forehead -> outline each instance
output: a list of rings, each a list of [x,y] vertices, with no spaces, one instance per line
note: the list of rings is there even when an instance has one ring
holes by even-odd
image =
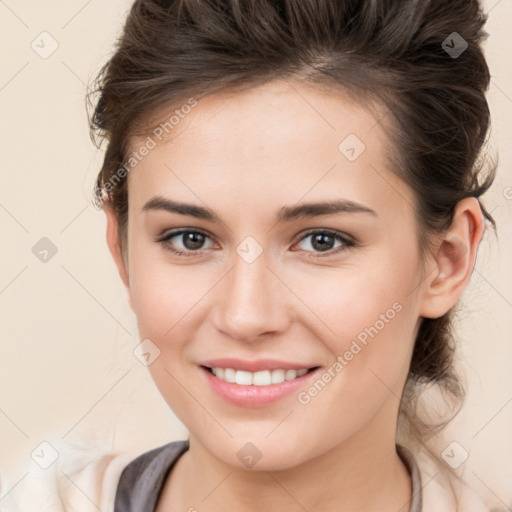
[[[209,143],[236,144],[237,149],[266,150],[274,155],[285,145],[287,150],[298,141],[310,138],[313,145],[318,146],[319,140],[323,138],[327,146],[333,139],[342,138],[344,134],[353,133],[370,143],[375,144],[384,135],[377,118],[364,108],[371,105],[358,103],[341,90],[328,89],[314,84],[280,80],[241,91],[231,91],[209,95],[194,101],[196,106],[191,107],[186,104],[158,112],[159,121],[150,136],[160,145],[185,145],[192,140],[200,140],[203,147]],[[384,108],[372,103],[379,117],[383,117]],[[133,138],[132,149],[142,142],[144,138]]]
[[[388,144],[384,129],[374,115],[344,94],[324,90],[308,85],[285,81],[270,83],[241,92],[229,92],[202,97],[193,108],[184,109],[180,116],[174,115],[174,122],[164,125],[174,114],[174,110],[160,113],[161,126],[168,129],[149,134],[154,146],[129,175],[129,200],[142,201],[151,194],[168,192],[181,195],[182,200],[197,200],[199,193],[222,199],[228,193],[246,200],[265,192],[268,199],[286,197],[286,202],[297,201],[307,194],[310,201],[329,191],[339,195],[350,195],[352,200],[367,200],[373,189],[373,195],[381,194],[381,200],[397,198],[396,187],[404,187],[395,175],[381,178],[386,171]],[[147,138],[132,139],[131,151],[135,151]]]

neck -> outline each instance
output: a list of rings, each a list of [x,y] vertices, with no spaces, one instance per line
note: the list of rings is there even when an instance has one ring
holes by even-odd
[[[205,447],[194,437],[190,436],[190,448],[179,460],[173,471],[173,483],[167,493],[172,502],[179,505],[176,510],[191,510],[211,511],[231,509],[241,512],[250,512],[262,510],[269,512],[284,510],[291,511],[317,510],[343,512],[362,510],[369,512],[409,511],[411,497],[411,481],[407,469],[396,452],[395,432],[381,432],[369,437],[361,430],[356,435],[313,459],[289,469],[277,471],[262,471],[233,468],[211,455]],[[175,510],[171,506],[165,510]]]

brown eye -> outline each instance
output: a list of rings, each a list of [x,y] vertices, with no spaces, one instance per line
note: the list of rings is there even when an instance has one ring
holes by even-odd
[[[333,231],[317,230],[308,233],[300,239],[299,244],[309,239],[300,250],[312,253],[311,256],[322,256],[321,252],[327,255],[332,255],[348,249],[355,246],[355,242],[347,237],[338,232]]]
[[[162,243],[166,249],[176,254],[185,256],[199,254],[205,249],[204,244],[209,238],[206,234],[201,231],[195,230],[183,230],[173,231],[158,239],[157,242]]]

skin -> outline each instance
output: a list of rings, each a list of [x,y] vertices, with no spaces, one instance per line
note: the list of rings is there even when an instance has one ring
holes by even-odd
[[[432,255],[421,261],[412,189],[385,167],[386,134],[370,113],[343,97],[304,85],[280,81],[241,92],[216,94],[202,99],[161,144],[157,145],[128,176],[129,215],[126,259],[121,255],[116,214],[107,203],[107,240],[138,321],[140,340],[149,338],[160,350],[160,355],[148,368],[164,399],[190,431],[190,449],[180,458],[166,481],[157,511],[192,510],[258,510],[389,511],[406,510],[411,496],[410,476],[396,452],[395,441],[398,410],[421,317],[440,317],[456,303],[469,281],[483,229],[483,217],[477,200],[469,197],[458,204],[451,228],[435,239]],[[378,320],[396,302],[402,308],[307,406],[298,402],[296,393],[266,407],[250,408],[230,404],[213,392],[198,367],[199,362],[218,357],[249,359],[271,358],[329,368],[339,354],[344,354],[358,334]],[[279,209],[299,203],[335,200],[341,198],[364,205],[377,213],[340,213],[276,223]],[[165,211],[141,211],[144,204],[156,195],[209,208],[223,220],[217,223]],[[193,254],[179,257],[154,238],[179,228],[200,229],[209,235],[197,250],[179,235],[166,244]],[[324,252],[305,231],[334,230],[357,241],[353,248],[332,240]],[[363,141],[367,149],[352,163],[337,148],[350,132]],[[248,235],[255,239],[263,252],[249,265],[235,250]],[[249,441],[263,454],[255,466],[247,468],[236,454]],[[143,141],[133,139],[133,149]]]

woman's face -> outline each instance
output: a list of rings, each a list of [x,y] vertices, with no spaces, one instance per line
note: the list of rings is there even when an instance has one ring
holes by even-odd
[[[394,439],[399,399],[406,379],[421,308],[421,270],[412,193],[408,186],[385,167],[385,136],[380,124],[366,111],[342,98],[304,85],[276,82],[241,93],[214,95],[200,100],[160,142],[154,133],[150,137],[157,143],[129,174],[128,271],[132,306],[136,314],[141,339],[150,356],[150,371],[163,397],[199,443],[220,460],[238,467],[248,467],[251,455],[261,469],[287,469],[355,440],[377,442]],[[131,151],[137,151],[148,139],[133,140]],[[314,369],[306,374],[280,371]],[[207,367],[222,368],[215,377]]]

